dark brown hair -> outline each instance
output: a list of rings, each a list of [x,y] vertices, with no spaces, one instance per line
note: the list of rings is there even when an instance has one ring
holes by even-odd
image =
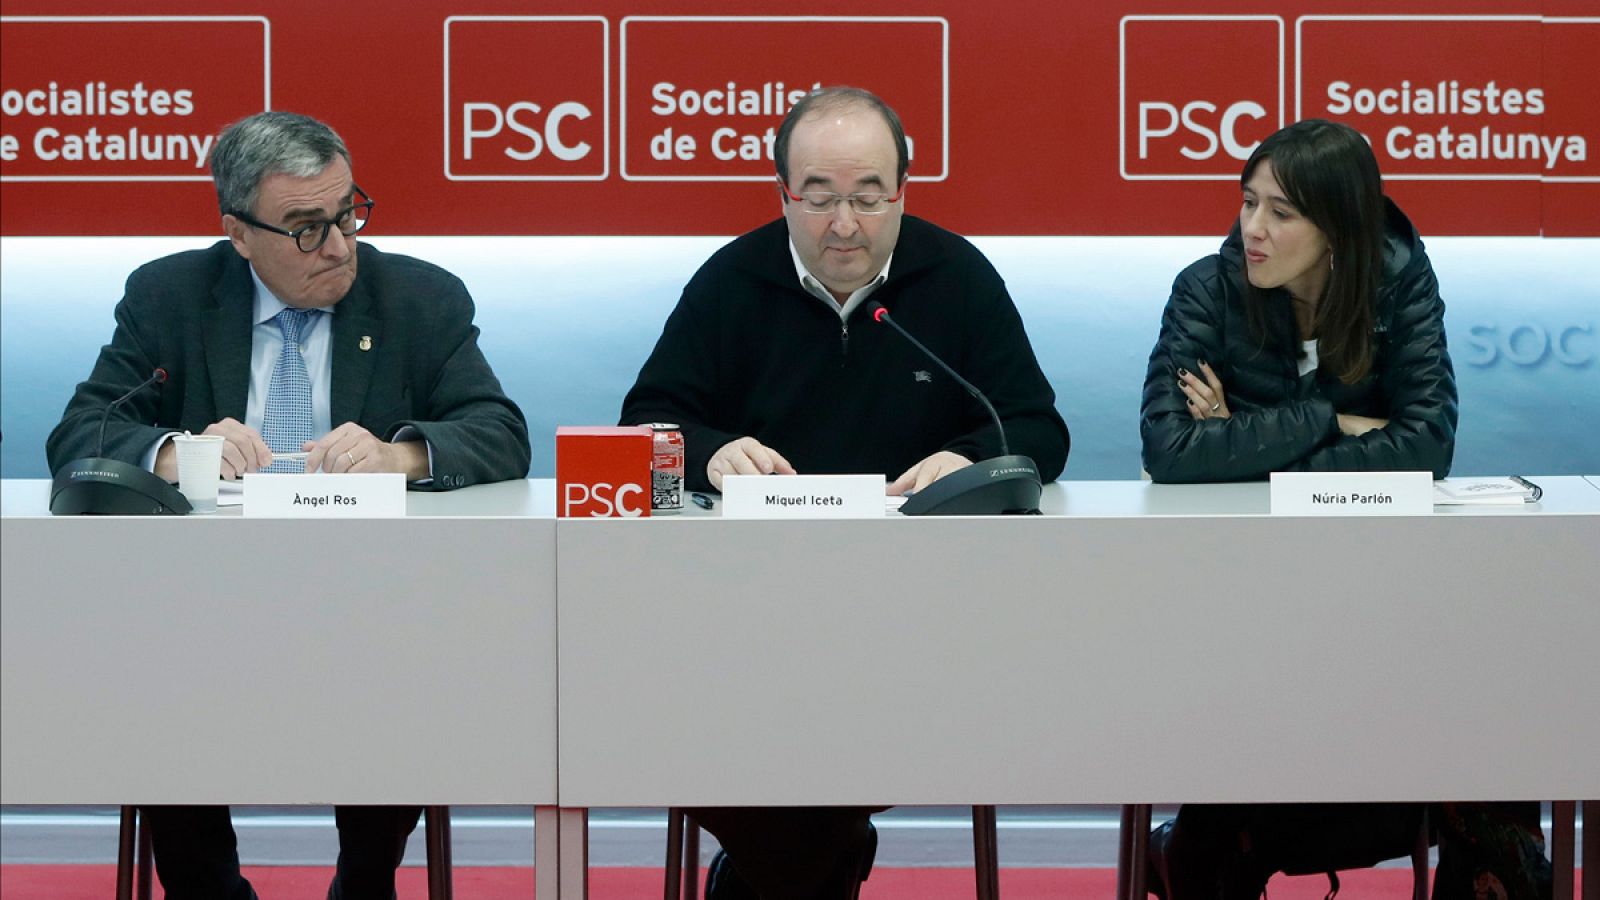
[[[1381,179],[1375,158],[1364,136],[1348,125],[1310,118],[1289,125],[1264,140],[1251,155],[1241,174],[1241,186],[1247,184],[1260,162],[1271,159],[1273,173],[1291,204],[1323,233],[1330,245],[1332,269],[1322,297],[1317,299],[1314,327],[1319,343],[1320,364],[1348,384],[1357,382],[1370,371],[1374,357],[1373,329],[1375,305],[1383,267],[1383,233],[1385,212]],[[1247,317],[1258,338],[1269,340],[1274,303],[1282,302],[1277,292],[1257,288],[1246,279]]]

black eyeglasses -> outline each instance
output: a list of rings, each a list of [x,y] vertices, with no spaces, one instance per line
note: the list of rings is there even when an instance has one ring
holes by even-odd
[[[356,234],[366,227],[375,203],[357,186],[352,184],[353,192],[361,201],[343,209],[330,219],[312,221],[298,228],[290,230],[264,223],[241,211],[235,211],[230,214],[256,228],[293,238],[299,251],[308,253],[316,251],[325,243],[331,228],[337,227],[342,235],[348,237]]]

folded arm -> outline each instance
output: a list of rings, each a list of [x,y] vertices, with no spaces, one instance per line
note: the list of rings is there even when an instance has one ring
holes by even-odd
[[[1209,289],[1193,266],[1178,277],[1165,310],[1158,339],[1149,359],[1143,391],[1140,426],[1145,469],[1156,482],[1204,482],[1252,480],[1289,467],[1338,437],[1338,426],[1333,403],[1317,394],[1271,407],[1240,409],[1234,404],[1228,417],[1195,417],[1189,410],[1190,399],[1180,383],[1179,369],[1198,370],[1201,361],[1217,362],[1225,359],[1223,317],[1227,314],[1219,296],[1224,284]]]
[[[1355,436],[1346,435],[1308,455],[1290,468],[1311,471],[1430,471],[1435,478],[1444,478],[1451,468],[1458,411],[1453,369],[1448,353],[1443,322],[1443,304],[1432,268],[1424,261],[1396,291],[1396,310],[1387,335],[1391,353],[1379,376],[1380,389],[1387,401],[1388,413],[1386,424]]]

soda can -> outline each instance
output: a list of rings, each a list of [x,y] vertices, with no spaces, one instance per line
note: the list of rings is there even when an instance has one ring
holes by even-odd
[[[683,508],[683,492],[685,473],[685,449],[684,438],[677,424],[665,423],[651,423],[650,427],[654,433],[651,472],[652,500],[652,515],[664,515],[680,513]]]

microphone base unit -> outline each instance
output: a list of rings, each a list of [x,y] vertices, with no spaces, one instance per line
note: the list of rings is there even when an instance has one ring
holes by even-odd
[[[1021,455],[1005,455],[978,462],[944,476],[908,498],[899,510],[903,515],[920,516],[1038,514],[1042,485],[1036,465],[1031,458]]]
[[[192,506],[178,489],[152,473],[123,461],[99,457],[71,461],[53,477],[49,509],[53,515],[184,515],[192,512]]]

